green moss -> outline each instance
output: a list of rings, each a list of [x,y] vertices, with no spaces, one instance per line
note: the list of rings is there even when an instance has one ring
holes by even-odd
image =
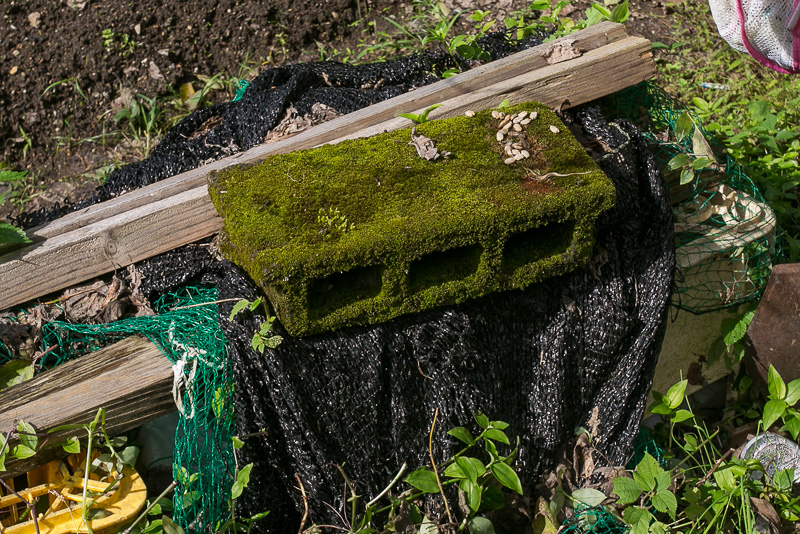
[[[259,165],[232,167],[210,176],[210,195],[225,224],[221,244],[223,254],[248,272],[266,292],[284,326],[294,335],[306,335],[353,324],[382,322],[402,314],[482,296],[493,291],[520,288],[570,271],[587,262],[593,245],[595,218],[614,203],[614,187],[553,112],[538,103],[526,103],[503,112],[536,111],[539,116],[524,128],[532,156],[508,166],[496,137],[498,122],[489,112],[421,124],[416,131],[432,139],[439,151],[449,151],[452,156],[431,161],[419,157],[410,142],[411,128],[269,158]]]

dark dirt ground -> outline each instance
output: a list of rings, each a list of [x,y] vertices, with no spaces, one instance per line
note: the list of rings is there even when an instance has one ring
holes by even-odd
[[[318,61],[321,51],[355,49],[382,30],[391,29],[384,16],[400,20],[413,14],[413,3],[396,0],[218,0],[161,2],[157,0],[130,2],[118,0],[4,0],[0,32],[0,137],[3,168],[30,171],[25,186],[16,188],[0,208],[1,217],[87,194],[115,166],[142,158],[147,151],[144,136],[134,136],[125,120],[115,123],[113,117],[135,94],[160,97],[161,122],[188,112],[179,95],[180,85],[190,83],[197,92],[205,85],[197,76],[211,77],[220,73],[221,88],[208,94],[207,102],[232,99],[237,79],[254,77],[260,69],[301,61]],[[671,3],[651,0],[631,0],[630,32],[669,44],[672,40]],[[528,3],[520,0],[448,0],[450,9],[488,9],[498,19]],[[587,4],[578,1],[563,14],[578,16]]]

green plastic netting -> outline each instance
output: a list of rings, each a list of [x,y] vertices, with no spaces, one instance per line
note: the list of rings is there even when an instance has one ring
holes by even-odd
[[[79,325],[62,322],[51,322],[43,328],[43,346],[57,347],[44,356],[42,363],[46,369],[134,335],[142,335],[152,341],[173,364],[180,387],[175,391],[177,403],[181,406],[173,459],[173,475],[178,484],[174,496],[174,520],[184,528],[199,532],[214,532],[217,525],[230,515],[228,499],[233,480],[234,462],[231,444],[233,435],[232,368],[226,353],[224,336],[219,326],[216,288],[191,287],[162,297],[153,305],[157,315],[137,317],[100,325]]]
[[[563,523],[559,533],[602,534],[625,534],[630,531],[629,527],[618,520],[603,507],[590,507],[579,503],[574,514]]]
[[[660,168],[664,169],[669,185],[676,225],[676,288],[673,298],[674,306],[697,313],[718,310],[754,300],[760,296],[768,280],[776,250],[777,229],[775,216],[752,181],[705,129],[699,117],[689,112],[675,99],[652,83],[646,82],[612,95],[606,102],[614,115],[626,117],[640,125]],[[678,154],[686,154],[691,162],[697,162],[698,169],[691,169],[693,179],[681,185],[681,168],[669,172],[667,163]],[[700,130],[719,160],[717,165],[705,165],[693,141],[695,129]],[[677,125],[686,112],[692,120],[689,133],[678,143],[676,135]]]

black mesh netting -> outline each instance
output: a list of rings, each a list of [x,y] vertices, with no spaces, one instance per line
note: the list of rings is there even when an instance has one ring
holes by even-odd
[[[597,244],[591,266],[521,291],[501,293],[453,307],[408,316],[380,325],[349,328],[323,335],[295,339],[276,325],[284,340],[279,347],[259,355],[249,345],[261,317],[243,314],[228,322],[232,302],[220,304],[221,323],[234,364],[237,435],[249,435],[239,463],[254,462],[250,488],[242,497],[245,513],[272,512],[256,529],[281,533],[298,526],[302,504],[295,477],[299,476],[307,493],[313,522],[335,522],[342,505],[342,480],[337,465],[359,484],[359,494],[369,499],[385,486],[402,463],[426,465],[428,431],[435,408],[440,410],[439,435],[433,449],[439,461],[456,451],[443,430],[468,423],[476,410],[511,424],[510,431],[522,438],[517,467],[524,481],[533,482],[573,434],[574,427],[588,425],[593,412],[599,421],[597,442],[603,461],[624,465],[638,428],[664,332],[674,266],[671,215],[666,191],[653,160],[634,127],[625,121],[607,124],[595,109],[575,114],[586,135],[616,149],[598,162],[617,187],[617,206],[599,219]],[[189,247],[140,264],[145,283],[156,295],[193,279],[218,286],[220,299],[256,298],[256,288],[235,266],[213,260],[205,247]]]
[[[150,299],[188,283],[217,286],[221,325],[233,363],[236,435],[247,436],[238,464],[254,463],[250,485],[241,498],[245,515],[270,510],[271,514],[253,530],[281,533],[296,530],[303,507],[295,476],[306,489],[312,522],[340,524],[343,480],[337,466],[341,466],[366,500],[376,496],[405,461],[410,466],[427,464],[427,434],[435,409],[440,410],[434,452],[439,462],[456,450],[444,430],[468,423],[477,410],[510,424],[509,432],[522,438],[517,468],[523,480],[532,485],[579,425],[596,428],[599,461],[624,465],[639,426],[664,332],[674,269],[672,222],[667,192],[651,155],[633,125],[626,121],[607,123],[594,108],[573,114],[586,137],[612,149],[598,163],[617,186],[617,205],[599,219],[596,246],[590,266],[520,291],[499,293],[454,307],[444,307],[374,326],[354,327],[312,337],[292,338],[276,323],[276,331],[285,338],[277,348],[258,355],[251,347],[251,338],[264,317],[245,312],[228,321],[234,299],[257,297],[256,286],[234,266],[213,256],[212,247],[191,245],[138,264],[143,286]],[[436,79],[434,73],[450,66],[447,55],[425,55],[380,65],[353,67],[331,64],[304,65],[268,70],[250,85],[241,101],[197,111],[174,128],[148,160],[117,170],[86,204],[98,202],[260,143],[290,106],[303,116],[314,102],[323,102],[345,113]],[[215,116],[222,119],[209,132],[202,126]],[[40,215],[51,218],[75,206]]]

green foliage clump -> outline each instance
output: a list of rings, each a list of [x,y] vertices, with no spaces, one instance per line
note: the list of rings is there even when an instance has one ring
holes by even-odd
[[[381,322],[402,314],[482,296],[493,291],[518,288],[573,270],[588,260],[594,240],[594,220],[614,203],[614,187],[552,111],[536,102],[505,109],[509,113],[536,111],[539,117],[526,126],[532,157],[504,165],[505,155],[496,139],[497,123],[488,110],[471,116],[426,122],[416,126],[416,132],[429,138],[442,151],[453,155],[432,161],[420,157],[410,143],[411,131],[407,129],[273,157],[256,166],[232,167],[211,176],[210,195],[226,222],[220,247],[225,255],[247,271],[261,285],[285,327],[298,336],[352,324]]]

